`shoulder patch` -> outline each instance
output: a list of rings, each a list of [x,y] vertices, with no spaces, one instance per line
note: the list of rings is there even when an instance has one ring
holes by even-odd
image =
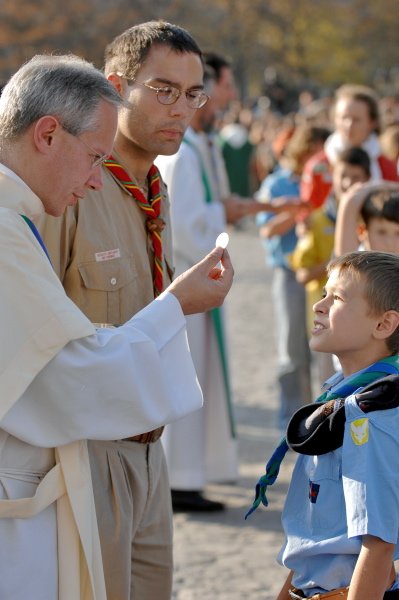
[[[353,421],[350,426],[351,436],[354,443],[359,446],[364,444],[368,442],[369,436],[369,427],[368,418],[364,418]]]

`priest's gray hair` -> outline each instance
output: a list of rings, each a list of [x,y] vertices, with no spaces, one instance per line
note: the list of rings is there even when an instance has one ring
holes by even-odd
[[[0,138],[11,140],[21,135],[35,122],[43,116],[50,115],[57,118],[66,131],[76,136],[86,131],[94,130],[98,123],[97,109],[100,101],[103,100],[117,106],[122,103],[121,97],[100,71],[91,64],[73,54],[60,56],[50,55],[37,55],[21,67],[6,84],[0,97]]]

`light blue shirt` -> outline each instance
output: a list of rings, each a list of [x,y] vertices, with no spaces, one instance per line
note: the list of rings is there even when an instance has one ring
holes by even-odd
[[[390,543],[398,544],[399,524],[399,408],[367,413],[361,412],[352,394],[345,401],[346,421],[343,447],[322,456],[299,456],[293,474],[282,517],[283,526],[287,539],[279,554],[278,561],[294,572],[293,585],[305,591],[307,596],[349,585],[360,550],[363,535],[370,534]],[[399,549],[397,544],[394,559],[399,557]]]
[[[260,189],[256,192],[255,197],[259,200],[263,199],[271,202],[276,198],[283,196],[288,196],[299,197],[299,178],[293,174],[291,170],[284,168],[279,168],[274,172],[267,176],[261,185]],[[267,263],[271,266],[289,268],[289,263],[288,258],[295,248],[297,241],[297,236],[295,231],[295,226],[283,235],[275,235],[268,239],[262,239],[262,243],[266,251],[267,257]],[[277,215],[275,213],[267,212],[263,212],[257,214],[256,221],[259,228]]]

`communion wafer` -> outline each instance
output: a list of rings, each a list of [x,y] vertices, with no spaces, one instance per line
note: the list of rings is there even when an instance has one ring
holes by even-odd
[[[220,247],[224,249],[226,248],[229,242],[229,236],[227,232],[221,232],[223,233],[219,234],[217,238],[215,243],[216,247]]]

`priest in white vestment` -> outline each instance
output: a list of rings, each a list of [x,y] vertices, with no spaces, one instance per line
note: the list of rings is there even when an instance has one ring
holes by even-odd
[[[120,439],[154,429],[201,407],[202,397],[187,344],[184,315],[220,305],[232,282],[232,268],[225,252],[222,270],[214,270],[223,253],[217,250],[121,328],[97,330],[68,298],[51,265],[33,221],[44,211],[56,216],[84,195],[86,188],[101,188],[101,164],[111,151],[116,127],[119,96],[98,70],[77,57],[37,56],[21,68],[6,86],[0,99],[0,260],[2,279],[0,298],[0,599],[21,600],[106,600],[106,596],[86,443],[87,439]]]

